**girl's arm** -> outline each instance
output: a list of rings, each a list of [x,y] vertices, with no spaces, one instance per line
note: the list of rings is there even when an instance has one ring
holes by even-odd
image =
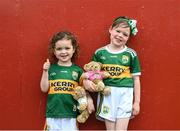
[[[95,85],[93,82],[87,79],[85,79],[83,80],[83,84],[85,88],[85,89],[91,92],[96,92]]]
[[[48,71],[43,70],[43,71],[40,83],[41,91],[43,92],[47,92],[49,90],[49,86],[48,75]]]
[[[48,58],[47,60],[44,64],[43,67],[43,71],[40,83],[40,87],[42,92],[47,92],[49,89],[49,84],[48,75],[48,71],[50,67],[50,63]]]
[[[134,78],[134,96],[133,111],[133,115],[138,115],[140,111],[140,92],[141,94],[140,89],[140,78],[141,77],[137,76],[132,77]]]

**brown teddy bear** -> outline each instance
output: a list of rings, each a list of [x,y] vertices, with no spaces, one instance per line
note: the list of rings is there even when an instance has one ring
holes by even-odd
[[[105,86],[103,82],[104,77],[105,78],[107,78],[111,75],[108,72],[104,71],[101,70],[102,66],[103,65],[99,62],[92,61],[90,62],[89,63],[84,65],[85,74],[84,72],[81,77],[84,79],[87,79],[93,82],[93,84],[94,82],[96,86],[96,90],[97,92],[101,92],[105,95],[109,95],[111,91],[110,88],[106,87]]]
[[[76,88],[75,86],[74,93],[72,94],[74,99],[78,101],[78,106],[77,108],[79,109],[80,115],[77,116],[77,121],[80,123],[85,123],[85,122],[88,118],[89,117],[89,113],[87,109],[87,100],[86,93],[85,89],[81,86],[77,86]]]

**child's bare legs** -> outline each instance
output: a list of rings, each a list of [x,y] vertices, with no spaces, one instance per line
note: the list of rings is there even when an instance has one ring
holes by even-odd
[[[116,123],[112,121],[106,120],[105,119],[106,130],[115,130],[115,128],[116,124],[115,126]]]
[[[111,121],[107,120],[105,120],[106,130],[119,130],[126,131],[128,127],[129,119],[130,118],[125,118],[121,119],[117,119],[116,122]]]
[[[127,130],[129,121],[129,118],[122,118],[124,119],[121,118],[120,120],[120,118],[116,120],[116,123],[115,130],[125,130],[123,131]]]

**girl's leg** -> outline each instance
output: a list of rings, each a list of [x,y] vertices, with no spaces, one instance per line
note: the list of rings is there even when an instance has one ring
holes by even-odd
[[[115,122],[107,120],[105,120],[106,130],[115,130]]]
[[[115,130],[125,130],[123,131],[127,130],[129,122],[129,118],[122,118],[120,119],[121,118],[117,119],[116,123]]]

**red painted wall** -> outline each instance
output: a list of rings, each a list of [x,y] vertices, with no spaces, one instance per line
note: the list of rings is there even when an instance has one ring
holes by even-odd
[[[0,53],[1,57],[0,64],[0,129],[42,129],[44,124],[45,114],[46,94],[43,94],[40,90],[39,82],[41,77],[42,65],[48,56],[47,52],[48,44],[51,36],[56,32],[62,30],[69,30],[76,34],[79,40],[81,49],[80,56],[78,63],[81,67],[90,60],[91,56],[95,50],[109,42],[109,38],[108,29],[113,19],[118,16],[123,15],[138,19],[139,34],[131,40],[130,47],[135,49],[139,55],[142,67],[142,76],[141,81],[142,85],[141,108],[141,114],[130,122],[129,129],[176,129],[180,129],[180,106],[179,102],[180,96],[180,21],[180,0],[159,0],[155,1],[151,0],[0,0]],[[104,124],[96,120],[93,113],[88,121],[84,125],[80,125],[80,129],[105,129]],[[97,97],[93,96],[94,100]]]

